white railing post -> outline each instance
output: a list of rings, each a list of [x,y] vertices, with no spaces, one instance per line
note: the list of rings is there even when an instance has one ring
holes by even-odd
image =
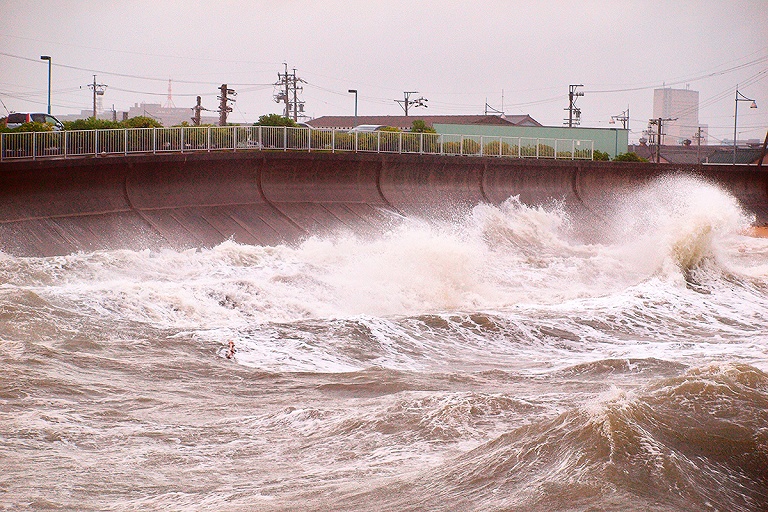
[[[182,126],[183,127],[179,127],[180,131],[180,146],[181,152],[183,155],[184,151],[184,127]]]
[[[123,128],[124,134],[124,155],[127,155],[128,151],[128,130],[126,127],[124,130]]]
[[[32,148],[33,160],[35,160],[37,155],[36,145],[36,141],[37,137],[36,138],[36,133],[33,132],[31,133],[32,137]]]
[[[336,129],[332,129],[332,149],[332,153],[335,153],[335,141]]]
[[[156,146],[157,148],[156,139],[156,129],[157,128],[153,127],[153,154],[156,154]]]

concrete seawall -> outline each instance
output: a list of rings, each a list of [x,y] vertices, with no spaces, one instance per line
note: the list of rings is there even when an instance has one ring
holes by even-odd
[[[378,231],[396,215],[450,215],[458,209],[484,202],[499,203],[516,194],[526,204],[538,204],[561,199],[573,214],[599,225],[605,203],[630,188],[665,174],[692,173],[718,184],[737,197],[746,210],[756,214],[756,225],[768,225],[768,171],[745,166],[685,167],[667,165],[384,154],[251,152],[179,154],[0,163],[0,252],[22,256],[47,256],[105,249],[184,248],[212,246],[230,238],[240,243],[270,245],[295,242],[305,237],[345,227],[357,231]]]

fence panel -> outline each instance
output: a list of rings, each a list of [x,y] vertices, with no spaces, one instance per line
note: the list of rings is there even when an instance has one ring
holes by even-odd
[[[334,130],[324,129],[310,129],[310,142],[312,150],[334,151],[335,149]]]
[[[29,132],[25,133],[6,133],[2,134],[3,140],[2,154],[4,159],[34,158],[35,141],[34,137],[34,133]]]
[[[100,154],[124,154],[126,150],[125,130],[118,129],[97,130],[95,149]]]
[[[154,152],[155,138],[155,133],[153,128],[139,128],[139,129],[126,130],[126,153],[149,153]]]
[[[181,127],[184,151],[208,151],[208,127],[196,127]]]
[[[577,159],[592,160],[594,152],[594,140],[575,140],[571,142],[573,142],[574,152],[574,158]]]

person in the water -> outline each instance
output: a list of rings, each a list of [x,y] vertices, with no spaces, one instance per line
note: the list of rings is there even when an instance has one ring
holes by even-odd
[[[229,359],[233,358],[235,353],[235,348],[234,341],[230,340],[229,339],[228,346],[228,351],[225,358]]]

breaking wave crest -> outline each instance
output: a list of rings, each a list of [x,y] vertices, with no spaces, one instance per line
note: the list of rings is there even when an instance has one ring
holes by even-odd
[[[749,512],[762,509],[768,498],[768,375],[749,365],[725,364],[692,369],[680,376],[658,380],[643,388],[630,392],[614,389],[582,408],[565,412],[553,419],[536,422],[511,431],[479,447],[447,465],[418,476],[395,487],[376,490],[355,499],[382,499],[386,505],[381,510],[446,508],[480,510],[642,510],[724,510]]]

